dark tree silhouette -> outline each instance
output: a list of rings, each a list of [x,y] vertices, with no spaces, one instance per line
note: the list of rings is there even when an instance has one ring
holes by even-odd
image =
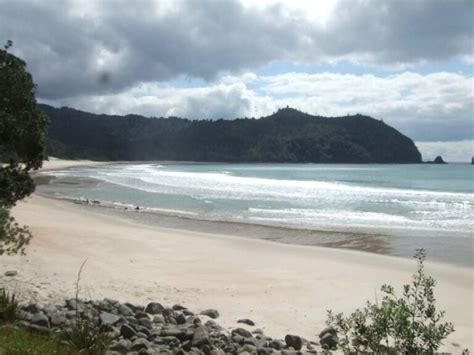
[[[34,190],[34,183],[28,172],[41,167],[45,152],[48,117],[38,109],[35,97],[35,87],[31,74],[26,71],[26,62],[7,51],[13,44],[9,40],[4,48],[0,50],[0,187],[0,255],[4,253],[12,254],[24,251],[24,246],[29,242],[31,235],[26,227],[20,227],[10,215],[10,210],[17,201],[31,194]]]

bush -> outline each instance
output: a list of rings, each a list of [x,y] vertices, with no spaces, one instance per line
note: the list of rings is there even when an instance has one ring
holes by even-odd
[[[18,303],[15,298],[15,294],[10,294],[4,289],[0,287],[0,323],[11,322],[15,321],[17,316],[18,308]]]
[[[58,343],[55,339],[48,336],[32,333],[26,329],[20,328],[20,329],[9,326],[0,326],[0,355],[55,355],[74,354],[71,350],[65,346]]]
[[[418,263],[417,271],[413,276],[412,284],[404,285],[402,297],[397,297],[393,287],[389,285],[383,285],[380,290],[384,295],[380,303],[368,301],[366,307],[362,309],[358,309],[346,318],[342,313],[334,315],[332,311],[328,311],[327,325],[332,327],[337,331],[339,347],[347,354],[352,353],[369,352],[378,353],[431,354],[439,348],[445,338],[455,330],[452,323],[442,322],[444,311],[438,311],[435,305],[434,288],[436,281],[431,277],[426,275],[424,271],[424,263],[427,253],[422,249],[418,249],[415,255]]]
[[[80,319],[82,320],[77,320],[73,327],[63,332],[61,337],[64,342],[73,349],[83,354],[102,354],[111,342],[112,338],[107,331],[107,329],[91,321]]]

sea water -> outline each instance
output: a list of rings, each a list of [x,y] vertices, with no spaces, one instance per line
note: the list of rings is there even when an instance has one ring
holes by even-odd
[[[134,164],[117,164],[52,172],[57,178],[93,179],[99,182],[93,185],[55,184],[43,187],[43,192],[52,189],[57,196],[93,199],[116,204],[190,218],[258,224],[299,229],[358,232],[422,237],[467,238],[467,246],[472,246],[472,235],[474,224],[474,166],[467,164],[432,165],[428,164],[401,165],[299,164],[240,164],[206,163],[138,163]]]

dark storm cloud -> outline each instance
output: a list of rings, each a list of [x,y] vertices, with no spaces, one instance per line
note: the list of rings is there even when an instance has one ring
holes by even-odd
[[[453,55],[472,55],[472,1],[340,1],[324,28],[307,20],[291,16],[281,4],[263,10],[243,7],[238,1],[173,1],[170,12],[157,13],[155,1],[98,1],[83,16],[72,10],[72,1],[0,0],[0,40],[12,39],[15,43],[13,51],[25,59],[39,86],[39,97],[52,99],[87,94],[118,92],[141,82],[166,81],[182,74],[210,80],[222,72],[237,72],[262,66],[273,60],[289,60],[307,63],[316,63],[329,58],[366,59],[372,62],[384,65],[446,59]]]

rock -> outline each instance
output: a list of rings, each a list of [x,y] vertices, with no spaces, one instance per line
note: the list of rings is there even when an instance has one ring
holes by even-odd
[[[153,318],[153,323],[158,323],[163,324],[165,321],[164,317],[160,314],[159,315],[155,315]]]
[[[337,332],[335,328],[331,327],[325,327],[319,334],[319,338],[322,338],[325,334],[329,333],[335,336],[337,336]]]
[[[248,331],[245,329],[241,328],[237,328],[231,331],[232,335],[238,334],[239,335],[245,338],[251,338],[252,336],[252,334]]]
[[[437,156],[433,162],[435,164],[446,164],[446,163],[441,156]]]
[[[140,318],[138,321],[139,324],[149,329],[152,329],[153,327],[153,325],[150,319],[148,318]]]
[[[244,338],[243,343],[245,344],[249,344],[255,347],[257,347],[258,343],[256,339],[251,337],[247,338]]]
[[[105,312],[101,312],[99,316],[100,324],[106,326],[112,326],[116,324],[120,321],[121,317],[117,315],[111,313]]]
[[[241,323],[246,324],[251,326],[255,326],[255,324],[252,320],[248,319],[240,319],[236,322],[239,323]]]
[[[50,322],[52,326],[58,326],[66,322],[66,318],[64,314],[60,312],[55,312],[57,313],[50,314],[49,319],[50,317]]]
[[[32,303],[34,304],[30,304],[24,307],[23,308],[24,311],[34,314],[39,313],[41,311],[41,307],[39,305]]]
[[[273,340],[269,343],[269,347],[271,347],[273,349],[277,350],[281,350],[283,348],[283,344],[279,341],[277,340]]]
[[[127,324],[123,324],[120,329],[120,333],[123,338],[128,339],[129,339],[136,335],[136,331],[131,326]]]
[[[13,277],[18,275],[18,272],[15,270],[9,270],[11,271],[7,271],[3,274],[7,277]]]
[[[210,328],[215,331],[221,331],[224,329],[221,326],[214,321],[212,320],[208,320],[205,324],[206,327],[209,328]]]
[[[140,311],[144,311],[144,307],[143,306],[135,305],[131,303],[126,302],[125,304],[124,302],[124,305],[131,309],[134,312]]]
[[[213,349],[212,351],[211,349],[210,355],[225,355],[225,352],[221,349]]]
[[[185,315],[188,316],[194,316],[194,313],[191,311],[187,309],[185,309],[181,312]]]
[[[130,350],[135,351],[139,351],[143,349],[149,349],[151,345],[149,341],[147,339],[143,338],[139,338],[132,342],[132,343],[130,347]]]
[[[148,338],[147,334],[144,333],[140,331],[139,330],[136,334],[137,339],[138,338],[142,338],[146,339]]]
[[[112,305],[116,305],[119,304],[119,301],[115,300],[116,299],[104,298],[104,302],[108,303]]]
[[[256,353],[256,347],[253,346],[249,344],[245,344],[239,349],[239,353],[242,353],[247,352],[248,354],[252,354]]]
[[[210,343],[209,334],[207,330],[204,326],[199,326],[195,331],[192,338],[192,346],[195,347],[199,348],[204,345],[209,345]]]
[[[118,310],[119,314],[120,314],[124,316],[132,316],[134,315],[134,311],[125,305],[121,304],[118,306]]]
[[[186,316],[183,314],[179,314],[176,318],[177,323],[181,325],[186,323]]]
[[[175,311],[181,311],[187,309],[187,308],[181,305],[177,304],[176,304],[172,306],[172,309]]]
[[[37,313],[39,314],[34,315],[31,320],[31,324],[43,327],[49,328],[50,326],[48,317],[41,313]]]
[[[201,312],[200,313],[201,315],[205,315],[213,319],[215,319],[219,317],[219,312],[217,310],[213,309],[208,309]]]
[[[326,349],[334,349],[336,348],[338,344],[338,340],[337,335],[327,332],[328,333],[325,333],[323,337],[320,338],[319,342],[322,347]]]
[[[138,323],[138,321],[135,317],[131,316],[129,317],[125,317],[125,320],[129,323],[135,325],[139,324]]]
[[[146,312],[142,311],[138,310],[140,311],[136,311],[135,313],[135,317],[138,319],[143,318],[148,318],[148,314]]]
[[[109,347],[110,350],[117,351],[121,353],[129,352],[131,343],[130,341],[125,339],[121,339],[111,344]]]
[[[163,312],[164,308],[160,303],[154,302],[152,302],[148,304],[145,309],[145,312],[153,315],[157,314],[161,314]]]
[[[285,342],[288,347],[291,347],[298,351],[301,350],[303,343],[302,338],[296,335],[291,335],[289,334],[285,336]]]

